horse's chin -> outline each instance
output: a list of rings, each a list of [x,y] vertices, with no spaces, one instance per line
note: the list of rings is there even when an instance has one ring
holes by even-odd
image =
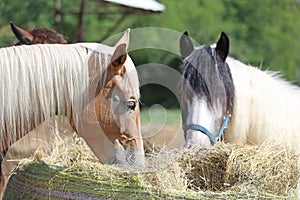
[[[112,164],[124,166],[130,166],[134,167],[141,168],[145,167],[145,163],[144,156],[137,153],[133,153],[132,151],[126,151],[121,153],[119,152],[116,153],[115,158],[110,164]]]
[[[199,146],[207,148],[210,148],[214,145],[212,145],[210,140],[209,137],[199,131],[188,131],[186,137],[184,148],[193,148]]]
[[[138,167],[145,167],[145,161],[144,154],[139,152],[138,149],[136,149],[132,147],[125,149],[116,139],[115,144],[115,153],[114,158],[111,162],[110,164],[123,165],[133,166]]]

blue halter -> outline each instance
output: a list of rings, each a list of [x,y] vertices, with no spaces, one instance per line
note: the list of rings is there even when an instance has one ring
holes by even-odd
[[[190,130],[194,130],[199,131],[208,136],[210,140],[213,145],[217,142],[216,141],[220,140],[227,127],[229,120],[231,116],[230,114],[226,114],[226,117],[225,115],[224,120],[219,132],[218,136],[215,138],[213,134],[208,130],[204,127],[200,125],[196,124],[189,124],[183,127],[184,133],[184,137],[186,138],[187,131]]]

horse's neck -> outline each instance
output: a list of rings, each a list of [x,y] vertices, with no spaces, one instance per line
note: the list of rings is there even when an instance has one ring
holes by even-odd
[[[0,89],[0,111],[0,136],[1,146],[0,150],[3,150],[33,129],[42,122],[57,114],[62,114],[67,115],[71,120],[72,110],[75,107],[77,111],[83,106],[84,102],[81,96],[87,87],[88,81],[88,70],[86,64],[87,53],[84,48],[77,45],[32,45],[34,46],[15,47],[0,50],[0,85],[2,86]]]
[[[270,137],[275,139],[281,142],[281,140],[292,140],[298,130],[297,126],[294,124],[300,124],[300,100],[300,90],[289,83],[283,80],[274,73],[262,71],[254,67],[246,65],[236,60],[229,58],[227,62],[231,70],[235,88],[235,104],[234,111],[229,128],[230,133],[226,135],[228,140],[235,143],[242,144],[248,143],[257,144],[261,143]],[[287,126],[286,124],[291,124],[291,126]]]

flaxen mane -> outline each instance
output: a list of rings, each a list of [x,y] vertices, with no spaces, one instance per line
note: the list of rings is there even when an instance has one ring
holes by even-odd
[[[110,55],[103,53],[94,53],[89,47],[102,49],[100,44],[90,44],[85,47],[85,44],[62,45],[57,45],[39,45],[23,46],[4,48],[0,49],[0,139],[1,149],[4,149],[42,121],[49,119],[53,115],[61,114],[70,116],[74,110],[79,112],[86,103],[87,88],[89,84],[89,80],[93,80],[88,70],[95,71],[98,76],[105,75],[106,68],[110,61]],[[95,63],[94,69],[88,68],[88,58],[91,56],[96,56],[99,63]]]

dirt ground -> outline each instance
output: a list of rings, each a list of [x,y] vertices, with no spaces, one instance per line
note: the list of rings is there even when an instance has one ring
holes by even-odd
[[[152,127],[154,126],[148,127],[142,127],[142,133],[144,140],[144,145],[146,152],[153,151],[158,151],[162,148],[170,149],[179,148],[183,147],[184,143],[184,135],[182,130],[180,126],[178,125],[165,125],[162,127]]]

